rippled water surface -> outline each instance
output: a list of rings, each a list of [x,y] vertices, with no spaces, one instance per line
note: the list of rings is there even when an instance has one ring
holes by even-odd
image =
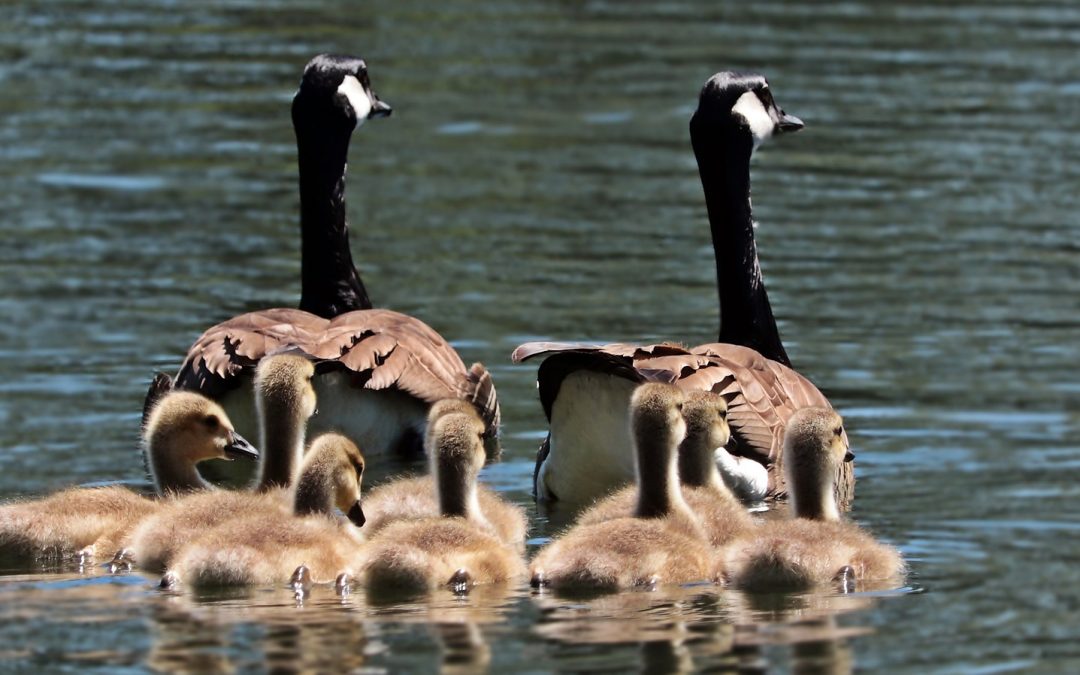
[[[209,597],[161,594],[137,573],[112,577],[97,569],[0,577],[0,668],[66,670],[446,669],[468,671],[687,669],[992,672],[1080,670],[1080,446],[1080,198],[1080,8],[1073,2],[896,3],[533,2],[90,2],[63,0],[0,7],[0,275],[0,496],[42,493],[71,483],[145,482],[134,442],[144,388],[153,369],[175,370],[186,348],[205,326],[246,310],[296,304],[300,292],[294,148],[288,106],[304,62],[319,50],[366,56],[375,88],[396,107],[394,117],[366,125],[353,140],[348,189],[355,256],[376,304],[415,314],[447,336],[467,361],[483,360],[496,376],[503,407],[505,460],[484,477],[511,498],[527,504],[533,457],[546,425],[533,388],[535,365],[511,366],[510,350],[526,338],[707,341],[715,335],[717,312],[707,222],[686,126],[700,85],[713,71],[735,67],[766,72],[781,106],[808,122],[805,132],[772,143],[754,159],[754,199],[763,269],[790,355],[845,415],[859,460],[855,518],[903,549],[914,570],[906,588],[882,593],[757,598],[700,587],[572,601],[511,590],[385,602],[318,589],[300,608],[283,588]],[[534,515],[535,545],[552,534],[546,513]]]

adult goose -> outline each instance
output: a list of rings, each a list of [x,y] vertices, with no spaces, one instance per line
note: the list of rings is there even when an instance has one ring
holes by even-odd
[[[717,342],[689,348],[671,342],[651,345],[536,342],[520,345],[511,356],[516,363],[543,356],[538,372],[539,397],[549,422],[549,434],[538,454],[533,486],[537,499],[587,502],[633,479],[633,467],[627,415],[631,392],[638,383],[650,380],[672,382],[685,389],[717,391],[728,400],[731,440],[726,449],[716,451],[754,460],[743,464],[764,474],[758,490],[742,491],[746,500],[781,498],[786,494],[781,452],[786,422],[796,410],[809,406],[829,406],[827,398],[808,380],[793,370],[781,341],[762,278],[755,243],[750,198],[750,159],[753,151],[772,136],[801,130],[803,123],[777,106],[767,81],[762,75],[721,72],[706,81],[689,127],[704,190],[715,255],[720,302],[720,330]],[[837,485],[838,501],[846,506],[852,497],[854,478],[850,464],[844,464]],[[719,464],[733,488],[752,481],[753,471],[731,472],[729,461]]]
[[[384,309],[374,309],[351,258],[346,220],[345,179],[348,148],[352,131],[368,119],[388,116],[392,109],[373,92],[365,62],[358,58],[323,54],[308,62],[291,108],[298,147],[302,246],[302,291],[299,309],[277,308],[243,314],[207,329],[189,350],[172,386],[196,390],[220,401],[240,428],[252,434],[257,424],[251,387],[254,367],[264,355],[294,348],[320,361],[315,384],[321,412],[309,425],[312,435],[332,429],[341,431],[371,454],[421,451],[426,412],[431,403],[448,397],[468,400],[478,409],[485,423],[489,452],[496,453],[499,407],[489,373],[480,363],[467,369],[458,354],[436,331],[414,317]],[[147,401],[155,397],[153,385]]]

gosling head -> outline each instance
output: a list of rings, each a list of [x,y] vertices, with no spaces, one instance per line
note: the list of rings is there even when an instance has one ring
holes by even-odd
[[[317,437],[308,449],[301,478],[297,488],[297,513],[304,514],[324,509],[327,496],[332,500],[333,505],[342,511],[355,526],[362,527],[366,521],[362,506],[361,489],[365,460],[359,448],[344,435],[333,433],[326,433]],[[318,492],[327,490],[330,494],[322,498],[323,504],[319,504]]]
[[[237,433],[224,410],[215,402],[197,393],[186,391],[174,391],[161,399],[150,414],[145,429],[144,438],[152,456],[157,446],[167,447],[175,454],[181,454],[193,464],[210,459],[258,459],[259,453],[249,442]]]
[[[465,407],[454,405],[441,406],[436,404],[429,415],[426,443],[431,463],[431,472],[436,482],[440,505],[440,512],[444,515],[468,517],[477,513],[475,488],[478,475],[485,462],[484,438],[485,424],[471,404],[465,403]]]
[[[312,361],[300,355],[283,353],[266,357],[259,362],[255,372],[254,386],[257,406],[263,419],[273,418],[306,421],[316,413],[316,395],[312,381],[315,374],[315,368]]]
[[[694,439],[710,449],[710,453],[717,448],[726,446],[730,438],[730,429],[727,419],[728,406],[722,395],[709,391],[695,391],[687,394],[686,401],[683,406],[682,413],[687,426],[686,440]]]
[[[695,391],[688,393],[682,409],[682,413],[687,429],[685,438],[680,446],[679,455],[679,473],[681,482],[686,485],[699,486],[711,485],[719,486],[721,480],[717,471],[714,457],[715,449],[726,446],[730,438],[730,428],[727,421],[727,401],[719,394],[709,391]]]
[[[840,518],[834,495],[834,485],[842,464],[853,459],[854,455],[849,448],[841,416],[832,409],[817,407],[799,409],[787,423],[783,453],[784,468],[794,511],[797,516],[818,519],[835,520]]]
[[[159,492],[192,490],[206,486],[194,468],[197,463],[212,459],[258,459],[259,453],[249,442],[237,433],[225,412],[218,404],[194,392],[173,391],[160,399],[149,414],[144,429],[144,443],[150,472]]]
[[[474,405],[465,399],[455,398],[446,398],[435,402],[430,408],[428,413],[427,420],[429,430],[436,420],[447,414],[456,413],[467,415],[471,415],[476,413],[476,409]]]
[[[773,136],[798,131],[805,126],[800,119],[783,111],[775,102],[766,78],[760,74],[725,71],[714,74],[701,89],[698,107],[691,120],[691,132],[703,132],[709,129],[722,132],[733,132],[749,141],[751,152]]]
[[[682,415],[683,406],[686,399],[685,393],[676,386],[663,383],[645,383],[636,388],[631,398],[630,411],[632,436],[639,441],[648,441],[647,445],[661,444],[665,447],[674,447],[686,436],[686,423]]]
[[[312,59],[305,68],[299,88],[293,100],[292,112],[294,127],[307,129],[329,131],[335,129],[349,133],[369,119],[389,116],[393,109],[377,96],[371,86],[367,66],[363,59],[345,55],[321,54]]]

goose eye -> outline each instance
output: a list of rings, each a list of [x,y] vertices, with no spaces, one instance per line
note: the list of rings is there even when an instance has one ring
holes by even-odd
[[[841,436],[843,433],[843,426],[839,426],[834,429],[835,436]]]
[[[202,424],[210,430],[216,430],[220,423],[216,415],[210,414],[202,419]]]

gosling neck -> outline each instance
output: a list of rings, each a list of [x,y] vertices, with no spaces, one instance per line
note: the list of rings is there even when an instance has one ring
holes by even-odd
[[[690,123],[691,138],[705,195],[716,265],[720,319],[719,342],[750,347],[768,358],[790,366],[790,361],[781,341],[762,277],[755,239],[750,196],[750,158],[753,150],[752,139],[745,131],[704,119],[696,112]]]
[[[481,518],[478,497],[477,481],[475,474],[468,469],[455,464],[444,463],[440,466],[436,466],[435,477],[440,514],[447,517],[461,517],[470,520],[477,520]]]
[[[334,513],[335,505],[335,488],[334,473],[336,463],[316,457],[307,465],[297,481],[294,497],[294,515],[301,516],[317,514],[330,515]]]
[[[190,449],[168,439],[165,434],[153,434],[148,440],[148,448],[147,452],[149,469],[158,494],[190,492],[211,487],[199,474],[196,468],[196,464],[185,451]]]
[[[680,445],[678,453],[678,473],[680,482],[685,486],[705,488],[714,491],[718,491],[726,489],[718,471],[714,457],[714,448],[710,447],[711,443],[708,434],[690,431]]]
[[[265,405],[260,407],[261,427],[261,446],[263,452],[256,489],[260,491],[289,487],[296,482],[303,456],[305,433],[305,420],[296,420],[297,414],[286,406]]]
[[[302,287],[300,309],[329,319],[348,311],[372,308],[372,304],[353,262],[346,219],[345,181],[348,147],[352,130],[332,124],[327,128],[298,119],[304,111],[294,108],[294,125],[297,139],[301,211],[302,259],[301,267]]]
[[[808,472],[804,475],[795,475],[790,471],[786,472],[792,510],[795,517],[821,521],[840,521],[840,515],[834,494],[835,477],[830,478],[825,470]]]
[[[641,518],[663,518],[677,513],[688,512],[689,508],[683,499],[679,484],[677,453],[677,440],[667,435],[660,434],[636,438],[638,454],[637,470],[638,490],[638,500],[634,516]]]

